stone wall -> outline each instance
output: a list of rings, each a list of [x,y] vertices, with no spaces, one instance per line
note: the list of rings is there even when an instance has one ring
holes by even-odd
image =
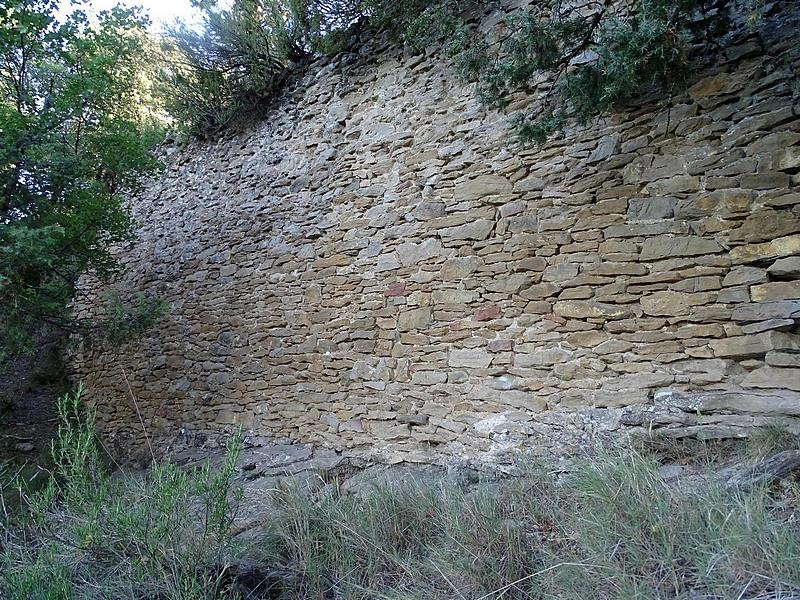
[[[85,380],[105,431],[122,445],[143,441],[137,406],[151,435],[166,442],[182,434],[201,441],[240,424],[256,439],[290,439],[390,461],[467,457],[503,459],[520,451],[571,452],[599,438],[642,428],[668,428],[678,435],[731,436],[776,421],[800,431],[800,98],[797,5],[767,3],[768,16],[757,27],[729,38],[718,56],[669,107],[655,103],[569,131],[544,147],[518,148],[502,114],[484,111],[446,63],[411,55],[392,45],[342,55],[286,93],[261,122],[242,133],[172,152],[164,175],[148,183],[134,207],[142,225],[138,242],[123,255],[132,265],[124,285],[156,294],[170,302],[169,315],[145,337],[111,353],[83,348],[74,355],[75,375]]]

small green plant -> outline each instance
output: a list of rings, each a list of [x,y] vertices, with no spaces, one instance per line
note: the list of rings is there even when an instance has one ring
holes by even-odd
[[[283,572],[287,598],[320,598],[331,592],[349,598],[501,599],[578,598],[667,598],[701,596],[711,598],[754,598],[800,590],[800,532],[791,525],[793,517],[781,509],[782,503],[763,489],[749,494],[731,494],[712,480],[694,495],[667,485],[660,476],[655,458],[628,451],[578,462],[576,470],[560,484],[541,469],[519,480],[462,487],[449,480],[405,481],[391,485],[379,485],[355,495],[326,487],[316,492],[289,486],[277,492],[277,508],[268,539],[258,546],[260,559]]]
[[[86,338],[89,342],[97,341],[105,342],[113,346],[118,346],[139,336],[154,325],[167,313],[168,307],[167,303],[161,299],[147,296],[143,293],[139,293],[129,300],[125,300],[117,293],[106,292],[103,296],[105,318],[87,323],[86,328],[88,334]]]
[[[93,414],[81,408],[79,389],[58,403],[62,420],[54,447],[54,468],[47,487],[35,493],[24,492],[22,507],[0,522],[0,597],[15,599],[119,599],[242,600],[246,598],[313,599],[538,600],[546,598],[635,599],[702,598],[782,598],[800,594],[800,529],[795,525],[800,488],[787,483],[780,493],[761,487],[747,493],[725,489],[710,469],[703,484],[688,491],[662,480],[656,455],[628,449],[577,461],[568,475],[557,478],[543,468],[532,469],[519,479],[471,482],[433,475],[368,486],[353,494],[336,485],[278,485],[266,513],[263,533],[246,552],[247,562],[259,566],[252,586],[241,586],[231,561],[245,549],[233,547],[231,528],[240,496],[233,481],[241,436],[231,438],[221,467],[187,470],[158,461],[145,473],[108,475],[95,444]]]

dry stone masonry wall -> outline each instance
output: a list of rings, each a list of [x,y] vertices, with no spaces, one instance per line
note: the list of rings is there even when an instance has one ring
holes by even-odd
[[[85,380],[105,431],[123,447],[143,442],[137,407],[150,434],[162,441],[184,435],[200,441],[240,425],[256,439],[289,439],[388,461],[429,461],[465,457],[504,460],[520,452],[573,452],[598,439],[658,427],[679,435],[744,436],[750,427],[779,422],[800,430],[800,98],[797,6],[789,1],[778,14],[727,41],[715,64],[694,77],[691,87],[667,107],[655,103],[572,130],[543,147],[514,147],[504,116],[481,109],[470,86],[459,83],[448,64],[388,47],[345,54],[287,92],[260,124],[216,142],[195,143],[171,156],[165,173],[136,198],[135,210],[142,225],[138,241],[123,257],[132,263],[125,285],[155,294],[169,302],[169,314],[152,332],[117,351],[83,348],[74,355],[75,375]]]

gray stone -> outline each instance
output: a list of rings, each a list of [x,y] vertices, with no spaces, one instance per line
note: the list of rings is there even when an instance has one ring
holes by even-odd
[[[752,335],[736,336],[718,340],[714,340],[709,343],[716,357],[747,358],[761,356],[772,350],[795,350],[800,349],[800,337],[777,331],[769,331]]]
[[[555,282],[568,281],[573,279],[578,275],[579,269],[579,265],[572,263],[561,263],[563,264],[549,266],[544,271],[542,275],[542,280],[546,282]]]
[[[766,270],[773,278],[800,278],[800,256],[793,256],[791,257],[783,258],[776,261]]]
[[[772,351],[767,354],[765,359],[767,364],[776,367],[787,367],[800,368],[800,353],[796,352]]]
[[[444,216],[446,213],[446,207],[444,203],[440,202],[421,202],[412,212],[413,216],[420,220],[428,220]]]
[[[654,399],[656,403],[675,407],[692,413],[716,413],[724,411],[758,414],[766,416],[775,415],[800,416],[800,394],[794,391],[712,391],[686,392],[671,390],[658,391]]]
[[[771,240],[797,232],[800,228],[800,219],[790,211],[778,211],[770,209],[763,209],[748,216],[742,225],[731,232],[728,239],[733,242],[759,242]]]
[[[732,320],[743,322],[763,321],[777,319],[800,319],[800,300],[786,300],[782,301],[744,304],[742,304],[734,308],[732,315]]]
[[[445,383],[447,380],[447,373],[435,371],[421,370],[413,372],[411,379],[412,383],[420,385],[433,385]]]
[[[765,270],[760,268],[747,266],[738,266],[733,268],[727,273],[722,282],[722,286],[733,286],[746,285],[767,282],[767,276]]]
[[[402,424],[406,424],[414,426],[422,426],[427,425],[429,421],[429,417],[425,415],[420,415],[403,415],[396,417],[396,421]]]
[[[696,236],[659,236],[645,240],[640,256],[641,261],[648,261],[674,257],[705,255],[721,252],[722,248],[715,240]]]
[[[431,320],[431,309],[428,307],[422,307],[414,309],[405,310],[398,315],[398,329],[401,331],[407,331],[421,329],[428,325]]]
[[[587,160],[588,164],[594,164],[603,161],[619,152],[620,144],[620,140],[619,135],[609,135],[600,140],[597,146]]]
[[[800,368],[779,368],[771,366],[764,366],[749,373],[742,383],[742,387],[751,388],[786,389],[800,391]]]
[[[449,366],[454,367],[481,368],[485,368],[489,366],[492,360],[493,356],[485,351],[476,349],[455,349],[450,351],[448,362]]]
[[[786,282],[782,281],[780,282],[773,282],[755,285],[750,288],[750,293],[752,301],[757,302],[765,302],[787,300],[800,299],[800,281],[794,281]]]
[[[698,191],[701,189],[699,178],[691,175],[678,175],[667,179],[663,179],[647,184],[644,189],[645,192],[653,196],[667,196],[681,193]]]
[[[463,225],[446,228],[440,230],[439,235],[444,242],[449,242],[463,240],[481,240],[486,239],[494,228],[495,222],[485,219],[479,219]]]
[[[382,254],[378,259],[375,269],[376,272],[382,272],[396,269],[400,268],[401,264],[395,254]]]
[[[741,327],[742,333],[749,334],[772,330],[781,330],[785,331],[794,327],[795,323],[794,319],[769,319],[769,320],[746,324]]]
[[[554,306],[554,312],[565,317],[582,319],[587,318],[620,319],[634,316],[634,310],[631,306],[611,304],[592,301],[573,300],[556,302]]]
[[[541,349],[536,344],[517,344],[514,356],[514,365],[520,367],[533,367],[550,366],[564,362],[572,357],[572,353],[563,349],[558,347]]]
[[[509,294],[517,293],[522,289],[531,285],[531,279],[529,276],[519,273],[507,275],[499,275],[494,279],[486,283],[485,287],[487,291]]]
[[[627,214],[630,220],[654,220],[667,219],[673,217],[677,201],[675,198],[667,197],[652,197],[650,198],[635,198],[630,200]]]
[[[705,304],[711,301],[713,297],[707,293],[689,293],[667,290],[669,291],[661,291],[642,297],[640,301],[643,312],[648,315],[655,316],[668,316],[688,314],[693,306]]]
[[[485,197],[509,193],[513,190],[513,185],[509,180],[504,177],[495,175],[483,175],[473,179],[457,183],[455,187],[454,196],[456,201],[466,201],[479,200]]]
[[[730,253],[732,261],[736,264],[749,263],[789,256],[800,254],[800,235],[791,235],[767,242],[756,244],[749,244],[733,248]]]
[[[478,268],[480,260],[472,256],[466,256],[464,257],[455,257],[447,259],[443,265],[440,272],[443,281],[457,281],[461,280],[475,272]]]
[[[410,242],[404,243],[399,246],[396,251],[401,264],[404,266],[409,266],[414,265],[439,255],[442,250],[441,241],[430,238],[417,244]]]

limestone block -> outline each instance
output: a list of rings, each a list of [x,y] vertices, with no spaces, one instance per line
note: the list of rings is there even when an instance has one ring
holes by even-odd
[[[401,312],[398,317],[398,329],[401,331],[408,331],[421,329],[427,326],[431,321],[431,309],[428,307],[422,307],[414,309],[406,309]]]
[[[710,345],[716,357],[744,358],[761,356],[772,350],[800,350],[800,337],[795,335],[776,331],[769,331],[752,335],[737,336],[711,341]]]
[[[417,244],[412,242],[406,242],[397,247],[396,252],[400,262],[405,267],[415,265],[434,257],[439,256],[442,252],[441,241],[430,238]]]
[[[753,302],[765,302],[787,300],[800,299],[800,281],[782,282],[773,282],[755,285],[750,288],[750,295]]]
[[[494,228],[495,222],[485,219],[479,219],[462,225],[440,229],[439,234],[442,240],[447,243],[456,241],[469,240],[481,240],[486,239]]]
[[[746,322],[761,321],[779,319],[800,319],[800,300],[785,300],[781,301],[743,304],[736,307],[731,314],[734,321]]]
[[[796,352],[770,351],[766,356],[766,364],[777,367],[796,367],[800,368],[800,353]]]
[[[559,282],[572,280],[578,275],[579,269],[579,265],[574,263],[561,263],[563,264],[554,265],[547,267],[542,274],[542,280],[546,282]]]
[[[714,296],[710,293],[699,293],[693,294],[668,290],[658,292],[642,297],[640,301],[643,312],[648,315],[655,316],[667,316],[684,315],[690,312],[692,307],[708,303],[714,300]]]
[[[480,262],[478,258],[473,256],[466,256],[462,257],[455,257],[447,259],[442,266],[440,273],[443,281],[457,281],[469,276],[479,268]]]
[[[748,244],[733,248],[730,252],[730,257],[734,264],[738,264],[749,263],[778,258],[796,255],[800,254],[800,235],[793,235],[783,237],[767,242],[755,244]]]
[[[427,386],[432,385],[441,384],[447,382],[447,374],[442,372],[419,370],[421,371],[416,371],[412,374],[411,381],[414,384]]]
[[[450,351],[448,361],[449,366],[454,367],[481,368],[485,368],[489,366],[492,360],[493,356],[485,351],[477,349],[455,349]]]
[[[721,247],[715,240],[696,236],[658,236],[645,239],[640,256],[641,261],[649,261],[675,257],[692,256],[712,254],[723,251]]]
[[[731,286],[746,285],[767,282],[766,270],[760,268],[748,266],[738,266],[732,268],[726,275],[722,282],[722,286]]]
[[[750,243],[771,240],[794,233],[800,230],[800,218],[789,211],[783,211],[768,209],[764,209],[749,215],[741,225],[730,233],[729,238],[731,242],[745,242]]]
[[[532,281],[531,277],[522,273],[516,273],[508,275],[500,275],[485,283],[485,287],[487,291],[509,294],[517,293],[524,288],[528,288]]]
[[[772,277],[782,279],[800,278],[800,256],[791,256],[793,257],[783,258],[776,261],[766,270]]]
[[[634,309],[628,305],[621,305],[611,304],[589,301],[573,300],[556,302],[554,306],[554,312],[559,315],[570,318],[574,318],[583,319],[587,318],[620,319],[630,317],[635,315]]]
[[[559,347],[543,348],[539,345],[525,343],[516,345],[514,356],[514,365],[520,367],[538,367],[551,366],[568,360],[573,356],[572,352]]]
[[[666,179],[660,179],[646,185],[643,191],[653,196],[666,196],[688,192],[694,192],[700,190],[700,182],[698,177],[690,175],[676,175]]]
[[[671,406],[690,412],[713,413],[727,411],[756,414],[768,416],[773,415],[800,416],[800,393],[793,391],[764,391],[758,390],[744,391],[707,391],[685,392],[673,390],[664,390],[656,393],[654,400],[656,404]]]
[[[742,387],[749,388],[760,388],[787,389],[796,391],[800,391],[800,368],[786,368],[770,366],[764,366],[749,373],[742,383]]]
[[[492,196],[511,193],[513,185],[507,178],[495,175],[483,175],[473,179],[457,183],[454,192],[454,197],[456,201],[470,201],[483,199],[488,196]]]

